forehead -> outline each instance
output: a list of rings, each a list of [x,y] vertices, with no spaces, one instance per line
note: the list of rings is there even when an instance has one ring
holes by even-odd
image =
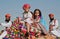
[[[55,17],[52,15],[48,16],[51,17]]]
[[[35,11],[35,13],[39,13],[39,11]]]

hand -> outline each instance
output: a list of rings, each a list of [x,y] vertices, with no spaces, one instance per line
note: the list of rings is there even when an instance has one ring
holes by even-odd
[[[52,30],[53,30],[53,26],[50,26],[49,29]]]

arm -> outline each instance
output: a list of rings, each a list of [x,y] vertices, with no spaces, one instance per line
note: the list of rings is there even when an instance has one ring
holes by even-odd
[[[58,26],[58,21],[56,19],[55,24],[53,28],[54,29],[56,29]]]

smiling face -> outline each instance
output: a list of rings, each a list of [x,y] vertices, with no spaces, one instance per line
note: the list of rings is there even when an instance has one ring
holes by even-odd
[[[37,17],[42,17],[41,11],[39,9],[35,9],[34,12],[34,19]]]
[[[36,11],[35,14],[35,16],[39,16],[39,11]]]

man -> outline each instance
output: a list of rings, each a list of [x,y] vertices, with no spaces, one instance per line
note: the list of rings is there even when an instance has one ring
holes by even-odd
[[[49,32],[55,36],[58,37],[60,37],[60,26],[58,29],[58,20],[54,18],[54,14],[50,13],[52,14],[49,14],[50,21],[49,24]]]
[[[58,26],[58,20],[54,18],[54,14],[50,13],[52,14],[49,14],[50,21],[49,24],[49,31],[55,30]]]
[[[10,22],[11,15],[10,14],[6,14],[5,17],[5,23],[1,23],[0,25],[6,27],[8,27],[9,28],[12,24],[11,20]]]
[[[12,24],[11,20],[10,22],[11,15],[10,14],[6,14],[5,17],[5,23],[1,23],[0,25],[5,27],[6,28],[10,28]],[[0,36],[1,39],[5,37],[7,34],[7,33],[6,29],[5,29]]]
[[[27,29],[28,33],[29,32],[30,26],[32,22],[32,13],[30,11],[30,4],[24,4],[23,7],[24,13],[23,14],[23,18],[25,22]]]

